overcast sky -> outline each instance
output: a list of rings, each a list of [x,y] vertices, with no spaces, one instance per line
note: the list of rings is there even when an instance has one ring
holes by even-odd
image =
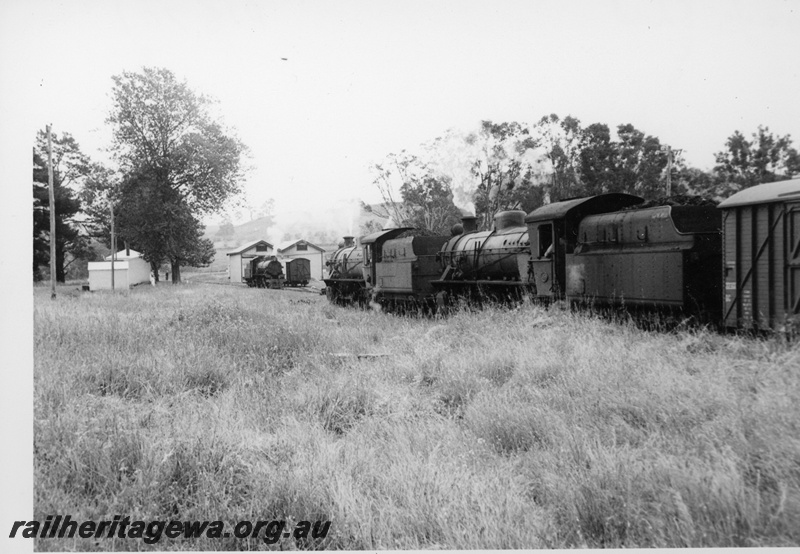
[[[88,155],[100,160],[111,136],[107,124],[113,75],[150,66],[167,67],[196,91],[217,97],[220,116],[250,148],[252,170],[245,188],[253,205],[275,197],[279,210],[289,210],[299,202],[325,206],[340,196],[378,200],[368,168],[388,153],[414,147],[451,129],[470,130],[481,120],[533,122],[546,114],[573,115],[584,123],[631,124],[682,151],[689,164],[710,170],[727,137],[737,129],[749,135],[762,123],[778,134],[791,133],[800,147],[800,0],[760,1],[447,1],[335,1],[293,2],[210,0],[174,1],[79,1],[3,0],[0,4],[1,81],[25,93],[11,113],[23,116],[26,135],[13,137],[29,148],[36,130],[51,122],[56,132],[70,131]]]

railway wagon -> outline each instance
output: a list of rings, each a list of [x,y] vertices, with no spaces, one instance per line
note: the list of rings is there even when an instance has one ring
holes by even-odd
[[[713,205],[661,205],[588,216],[580,220],[576,246],[571,254],[566,253],[566,297],[573,301],[578,300],[603,305],[654,309],[665,312],[695,315],[706,321],[719,322],[721,310],[721,214]]]
[[[800,323],[800,179],[795,179],[759,185],[738,192],[719,204],[722,213],[723,249],[723,273],[721,277],[724,283],[723,323],[726,327],[756,330],[797,331]]]
[[[285,272],[286,276],[284,284],[291,287],[303,287],[308,285],[311,275],[310,260],[303,258],[295,258],[285,262],[286,270]]]

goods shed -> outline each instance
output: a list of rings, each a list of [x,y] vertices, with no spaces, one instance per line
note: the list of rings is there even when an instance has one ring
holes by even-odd
[[[782,330],[793,324],[797,326],[800,315],[800,178],[754,186],[738,192],[718,205],[723,212],[723,269],[725,286],[723,302],[724,324],[729,327]]]
[[[244,273],[243,269],[254,257],[269,255],[273,254],[273,245],[264,240],[255,240],[240,246],[227,253],[229,261],[229,278],[232,283],[244,283]]]
[[[321,280],[323,277],[324,260],[325,250],[320,247],[305,240],[293,240],[280,245],[278,249],[279,260],[285,265],[290,260],[301,258],[308,260],[309,264],[310,275],[312,279]]]
[[[135,285],[143,283],[149,283],[150,271],[150,264],[143,259],[140,253],[134,250],[122,250],[114,256],[114,289],[127,289]],[[89,291],[112,289],[111,271],[112,266],[111,255],[105,257],[105,261],[88,263],[89,281]]]

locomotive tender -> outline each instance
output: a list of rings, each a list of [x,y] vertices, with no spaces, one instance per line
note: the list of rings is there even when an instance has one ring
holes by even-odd
[[[547,204],[526,215],[520,211],[498,212],[491,231],[476,231],[473,218],[465,218],[450,237],[402,237],[409,228],[389,229],[363,237],[358,247],[351,239],[330,260],[331,278],[325,280],[329,299],[342,303],[374,301],[388,308],[441,305],[455,297],[532,297],[542,301],[564,300],[598,305],[665,309],[731,328],[762,330],[784,330],[800,321],[800,179],[754,186],[731,196],[717,207],[698,205],[662,205],[642,207],[643,199],[628,194],[612,193]]]

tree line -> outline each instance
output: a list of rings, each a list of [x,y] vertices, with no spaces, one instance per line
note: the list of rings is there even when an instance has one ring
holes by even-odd
[[[451,226],[459,221],[462,211],[472,211],[477,217],[481,228],[490,229],[495,212],[508,209],[520,209],[529,212],[545,203],[609,192],[631,193],[652,201],[666,195],[666,182],[669,177],[671,195],[692,195],[718,201],[737,191],[757,184],[792,178],[800,172],[800,157],[789,136],[777,136],[761,125],[749,138],[735,130],[715,157],[715,166],[710,172],[691,167],[685,161],[679,148],[671,148],[630,124],[618,124],[613,135],[610,127],[602,122],[583,126],[576,117],[551,114],[532,124],[482,121],[478,129],[467,133],[452,131],[421,145],[415,150],[389,154],[371,168],[386,210],[397,225],[414,227],[427,234],[447,234]]]
[[[790,178],[800,173],[800,157],[789,136],[777,136],[761,125],[748,137],[736,130],[715,156],[716,166],[709,172],[687,166],[678,147],[670,152],[661,141],[629,124],[618,125],[613,134],[609,126],[600,122],[584,126],[576,117],[551,114],[533,124],[484,121],[472,132],[449,131],[411,151],[392,153],[371,167],[375,182],[385,201],[383,207],[396,225],[410,226],[428,234],[446,234],[465,209],[477,215],[482,229],[490,228],[494,214],[504,209],[521,209],[528,212],[548,202],[608,192],[628,192],[651,200],[664,195],[668,168],[672,194],[699,195],[716,201],[755,184]],[[112,127],[111,165],[91,161],[68,132],[51,135],[56,217],[56,274],[62,283],[75,261],[98,259],[96,244],[111,248],[111,209],[115,214],[116,244],[138,250],[155,271],[167,263],[174,282],[180,282],[180,266],[206,266],[214,259],[213,242],[204,238],[201,218],[221,211],[224,204],[240,194],[246,148],[234,134],[211,116],[212,100],[195,92],[166,68],[145,68],[140,72],[125,72],[112,78],[112,108],[106,121]],[[50,263],[47,135],[43,130],[37,134],[33,152],[33,279],[41,279],[41,269]]]
[[[162,68],[144,68],[141,72],[125,72],[113,77],[112,109],[106,121],[113,129],[113,140],[109,147],[113,162],[107,165],[91,161],[81,150],[74,138],[67,132],[52,135],[52,157],[56,218],[56,256],[57,280],[64,282],[68,267],[77,260],[91,260],[99,256],[92,243],[111,248],[111,214],[113,208],[117,244],[139,251],[157,275],[162,264],[169,264],[173,282],[180,282],[180,266],[206,266],[214,259],[213,242],[204,238],[201,217],[219,212],[225,203],[241,193],[242,161],[246,148],[237,137],[209,114],[212,100],[193,91],[170,71]],[[47,136],[43,130],[38,134],[33,153],[34,279],[41,278],[40,268],[49,264],[49,218]]]

